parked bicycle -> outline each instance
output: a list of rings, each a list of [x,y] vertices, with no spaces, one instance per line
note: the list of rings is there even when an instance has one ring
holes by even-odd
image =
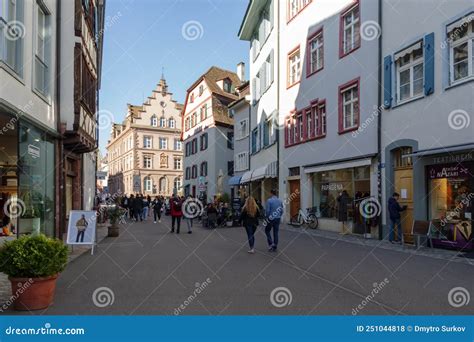
[[[300,226],[304,225],[312,229],[317,229],[319,224],[319,222],[317,217],[315,213],[315,208],[307,208],[305,213],[305,211],[304,211],[300,208],[297,214],[290,218],[290,220],[289,224],[295,226]]]

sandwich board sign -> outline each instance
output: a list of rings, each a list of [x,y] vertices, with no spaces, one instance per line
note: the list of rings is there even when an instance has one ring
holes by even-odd
[[[91,253],[93,256],[94,249],[96,242],[96,228],[97,212],[93,211],[71,210],[69,216],[69,220],[67,236],[67,244],[72,245],[91,245],[92,247]]]

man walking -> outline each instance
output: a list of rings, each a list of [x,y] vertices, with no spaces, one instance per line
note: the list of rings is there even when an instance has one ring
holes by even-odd
[[[155,225],[157,222],[157,218],[158,218],[158,222],[161,222],[161,211],[163,206],[163,202],[161,198],[157,196],[156,197],[154,201],[153,200],[152,206],[154,214],[154,221]]]
[[[389,241],[394,244],[394,239],[395,229],[397,229],[398,243],[402,244],[402,236],[401,217],[400,213],[408,208],[405,204],[402,208],[398,202],[400,195],[395,192],[389,200],[388,203],[388,208],[390,220],[391,221],[390,230]]]
[[[277,196],[277,192],[274,188],[271,191],[271,197],[267,200],[265,210],[266,224],[265,231],[270,252],[276,252],[278,244],[279,238],[279,229],[282,213],[283,215],[283,204],[281,200]],[[273,229],[273,238],[272,240],[271,232]]]
[[[181,217],[183,216],[182,207],[182,202],[180,198],[176,195],[171,199],[170,208],[170,212],[172,220],[172,226],[171,233],[174,233],[175,227],[175,222],[176,224],[176,233],[179,234],[180,232]]]

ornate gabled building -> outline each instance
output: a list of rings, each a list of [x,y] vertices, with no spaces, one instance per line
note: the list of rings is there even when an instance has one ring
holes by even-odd
[[[128,104],[128,109],[126,117],[122,124],[116,124],[112,126],[111,136],[107,147],[108,155],[109,179],[108,184],[109,192],[113,194],[119,191],[126,194],[139,193],[152,196],[157,195],[169,196],[175,193],[181,194],[182,183],[183,157],[181,138],[181,117],[182,105],[173,100],[172,93],[168,92],[168,85],[163,77],[150,97],[140,106]]]

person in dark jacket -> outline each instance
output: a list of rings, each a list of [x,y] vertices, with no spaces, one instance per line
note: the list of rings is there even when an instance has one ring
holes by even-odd
[[[170,205],[172,222],[172,226],[171,233],[174,233],[175,227],[175,222],[176,224],[176,233],[179,234],[180,232],[181,217],[183,216],[182,207],[183,202],[181,200],[178,196],[174,196],[170,201]]]
[[[342,224],[342,230],[341,234],[345,235],[350,233],[346,230],[346,223],[348,220],[348,204],[350,203],[350,199],[349,195],[346,190],[343,190],[337,198],[338,206],[338,221],[343,223]]]
[[[401,212],[407,209],[406,205],[402,207],[398,202],[400,195],[395,192],[389,200],[388,205],[389,217],[391,222],[390,229],[389,242],[394,243],[395,228],[397,228],[398,243],[402,244],[402,237],[401,216]]]
[[[142,213],[143,209],[144,202],[143,201],[143,196],[139,194],[137,194],[133,203],[133,208],[135,219],[138,223],[138,220],[143,221]]]
[[[254,198],[251,196],[246,199],[246,200],[244,205],[242,209],[242,221],[247,233],[248,241],[250,249],[247,253],[254,254],[255,252],[254,248],[255,242],[255,234],[257,227],[259,223],[258,219],[260,214],[257,203]]]
[[[157,196],[156,197],[152,203],[152,206],[154,214],[154,221],[155,225],[157,222],[157,218],[158,218],[158,222],[161,222],[161,211],[163,206],[163,202],[161,198]]]

